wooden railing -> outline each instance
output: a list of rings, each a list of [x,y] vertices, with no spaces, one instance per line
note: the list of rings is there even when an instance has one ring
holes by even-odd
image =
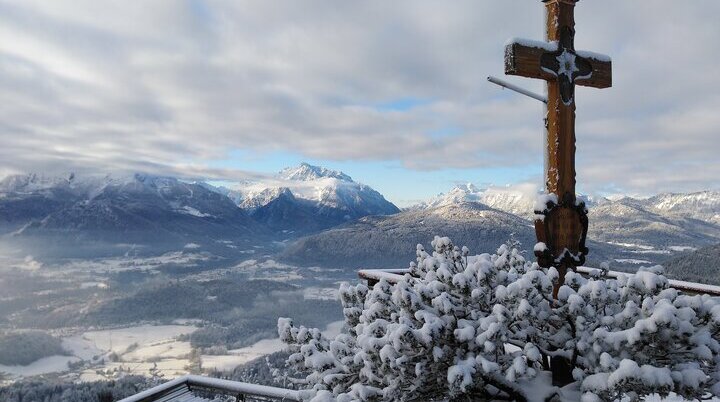
[[[360,278],[367,281],[370,286],[382,279],[384,279],[391,283],[397,283],[405,274],[411,271],[408,269],[365,269],[358,272]],[[720,286],[708,285],[704,284],[670,279],[669,282],[670,287],[689,294],[707,294],[716,297],[720,297]],[[577,267],[577,272],[583,275],[589,275],[595,268],[583,267]],[[631,275],[633,274],[614,271],[608,271],[605,276],[611,278],[616,278],[620,275]]]
[[[193,391],[206,391],[212,393],[234,396],[239,401],[301,401],[299,391],[280,388],[246,383],[194,375],[185,375],[121,400],[117,402],[181,401],[206,400],[197,398],[192,395]]]

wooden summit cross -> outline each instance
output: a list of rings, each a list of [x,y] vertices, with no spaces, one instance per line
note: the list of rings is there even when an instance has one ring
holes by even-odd
[[[547,113],[545,121],[547,136],[545,178],[548,197],[542,202],[544,209],[535,211],[539,218],[534,222],[538,241],[535,252],[539,264],[544,267],[556,266],[561,278],[553,292],[554,299],[567,271],[583,264],[588,250],[585,244],[588,226],[587,211],[583,202],[576,199],[575,188],[576,181],[575,162],[575,110],[574,85],[580,85],[601,88],[611,87],[611,60],[606,56],[585,52],[574,51],[574,7],[577,0],[543,0],[546,6],[547,24],[546,42],[523,40],[513,40],[506,46],[505,61],[505,70],[507,74],[547,80]]]

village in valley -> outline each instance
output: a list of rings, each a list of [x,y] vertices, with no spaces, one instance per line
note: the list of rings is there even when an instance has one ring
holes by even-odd
[[[708,37],[720,31],[710,11],[693,3],[662,28],[637,20],[637,40],[627,37],[629,17],[672,15],[677,4],[663,1],[652,7],[618,3],[604,8],[591,0],[547,0],[510,4],[333,4],[241,5],[200,1],[184,4],[4,4],[12,44],[0,44],[0,92],[14,106],[0,117],[6,151],[0,159],[0,209],[0,402],[288,401],[671,401],[720,400],[720,166],[718,142],[704,138],[718,131],[720,121],[697,103],[716,104],[720,87],[715,73],[700,85],[687,76],[686,56],[697,50],[689,32]],[[660,47],[647,33],[661,29],[668,55],[661,64],[635,65],[629,49]],[[495,36],[538,31],[546,35],[497,41]],[[630,99],[626,86],[645,89]],[[612,47],[585,50],[585,42]]]

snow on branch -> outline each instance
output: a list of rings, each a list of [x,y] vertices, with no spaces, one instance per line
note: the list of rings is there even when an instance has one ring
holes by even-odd
[[[306,400],[319,401],[442,400],[509,399],[521,401],[548,400],[555,395],[562,400],[600,401],[628,397],[634,399],[651,394],[667,395],[672,392],[690,399],[720,394],[720,302],[706,295],[688,296],[670,288],[660,266],[641,270],[638,274],[608,278],[597,274],[587,278],[569,271],[555,301],[549,297],[559,274],[554,268],[544,269],[527,261],[513,243],[500,246],[496,253],[469,257],[469,249],[456,247],[448,238],[434,238],[431,253],[418,244],[416,263],[411,264],[410,272],[394,285],[382,279],[373,287],[343,285],[340,292],[348,332],[328,340],[317,330],[294,325],[290,319],[278,320],[279,337],[293,349],[288,363],[307,372],[307,382],[311,387],[302,394]],[[570,365],[575,382],[563,388],[552,387],[549,372],[551,359],[563,359]]]

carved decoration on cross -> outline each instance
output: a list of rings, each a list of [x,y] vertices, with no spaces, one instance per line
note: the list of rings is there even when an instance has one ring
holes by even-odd
[[[577,79],[590,78],[592,74],[592,66],[590,62],[576,53],[574,49],[574,33],[571,28],[564,26],[560,33],[560,38],[558,42],[558,50],[553,52],[547,52],[542,55],[540,61],[541,68],[546,72],[556,76],[559,85],[561,98],[566,105],[570,104],[574,98],[574,84]]]
[[[545,187],[548,194],[547,202],[536,211],[535,225],[538,242],[535,252],[539,264],[544,267],[556,266],[560,275],[560,281],[555,287],[553,296],[557,298],[557,291],[562,284],[567,270],[583,264],[588,250],[585,244],[588,227],[587,211],[584,204],[576,199],[575,186],[576,182],[575,161],[575,85],[605,88],[612,86],[611,71],[611,61],[609,57],[588,52],[576,51],[574,45],[574,9],[576,0],[544,0],[547,19],[546,43],[527,40],[513,40],[505,47],[505,74],[542,79],[547,82],[546,153]]]

